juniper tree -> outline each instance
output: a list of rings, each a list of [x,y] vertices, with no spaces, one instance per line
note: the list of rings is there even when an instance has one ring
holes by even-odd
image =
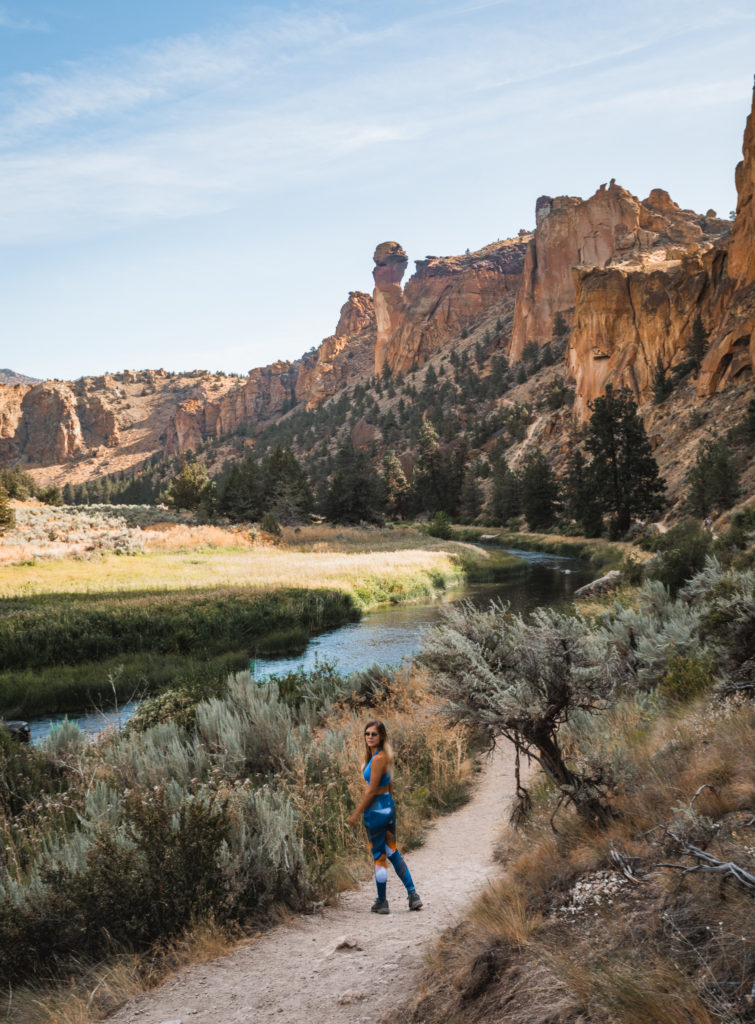
[[[689,471],[686,477],[689,489],[687,502],[691,511],[699,515],[706,515],[714,509],[724,510],[733,506],[739,494],[740,471],[726,441],[722,438],[702,440],[698,447],[695,464]]]
[[[15,513],[10,504],[8,493],[0,486],[0,533],[8,529],[12,529],[15,524]]]
[[[658,512],[663,508],[665,483],[661,477],[631,391],[626,387],[616,391],[608,384],[604,395],[589,403],[592,414],[586,446],[592,458],[591,465],[597,496],[604,510],[610,514],[613,536],[620,536],[628,530],[634,517],[644,517]]]
[[[391,517],[403,516],[406,508],[407,495],[409,486],[402,466],[395,452],[390,448],[383,457],[382,465],[387,513]]]
[[[578,713],[590,715],[605,709],[622,677],[622,662],[609,635],[590,628],[580,617],[540,608],[526,621],[503,604],[493,602],[484,610],[466,602],[443,610],[441,622],[425,637],[420,656],[421,662],[432,671],[436,693],[445,700],[449,718],[486,736],[491,747],[501,735],[513,743],[518,753],[534,759],[559,792],[559,800],[572,803],[581,817],[593,824],[606,822],[612,815],[604,800],[610,780],[607,769],[570,749],[559,735],[563,726]],[[527,805],[527,793],[516,778],[521,810]]]
[[[179,472],[172,480],[168,488],[166,498],[168,504],[178,509],[196,510],[212,486],[209,480],[206,465],[193,458],[184,463]],[[93,487],[99,484],[99,481],[92,481],[89,486],[89,499],[94,502],[101,500],[101,489],[94,495]]]

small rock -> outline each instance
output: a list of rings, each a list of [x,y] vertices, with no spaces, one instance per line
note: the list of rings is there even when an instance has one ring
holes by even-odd
[[[339,996],[337,1001],[339,1005],[349,1005],[362,1000],[365,998],[365,994],[357,990],[351,989],[345,991]]]
[[[341,936],[336,941],[330,952],[332,954],[339,951],[361,951],[362,947],[355,940],[351,939],[346,936]]]

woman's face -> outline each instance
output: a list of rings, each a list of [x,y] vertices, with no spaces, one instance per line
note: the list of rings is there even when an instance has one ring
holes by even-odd
[[[374,725],[371,725],[366,727],[364,735],[365,737],[365,742],[368,748],[373,751],[380,746],[380,736],[378,727]]]

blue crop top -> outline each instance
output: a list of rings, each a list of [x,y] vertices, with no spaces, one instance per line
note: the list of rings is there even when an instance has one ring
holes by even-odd
[[[363,777],[366,783],[369,784],[371,780],[371,763],[376,753],[382,752],[378,749],[372,756],[363,771]],[[385,772],[382,777],[379,784],[381,788],[390,784],[391,780],[391,772]]]

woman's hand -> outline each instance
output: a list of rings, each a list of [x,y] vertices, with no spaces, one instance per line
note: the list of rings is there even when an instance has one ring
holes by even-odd
[[[357,826],[359,819],[360,815],[358,812],[354,812],[349,816],[348,820],[348,824],[353,828]]]

